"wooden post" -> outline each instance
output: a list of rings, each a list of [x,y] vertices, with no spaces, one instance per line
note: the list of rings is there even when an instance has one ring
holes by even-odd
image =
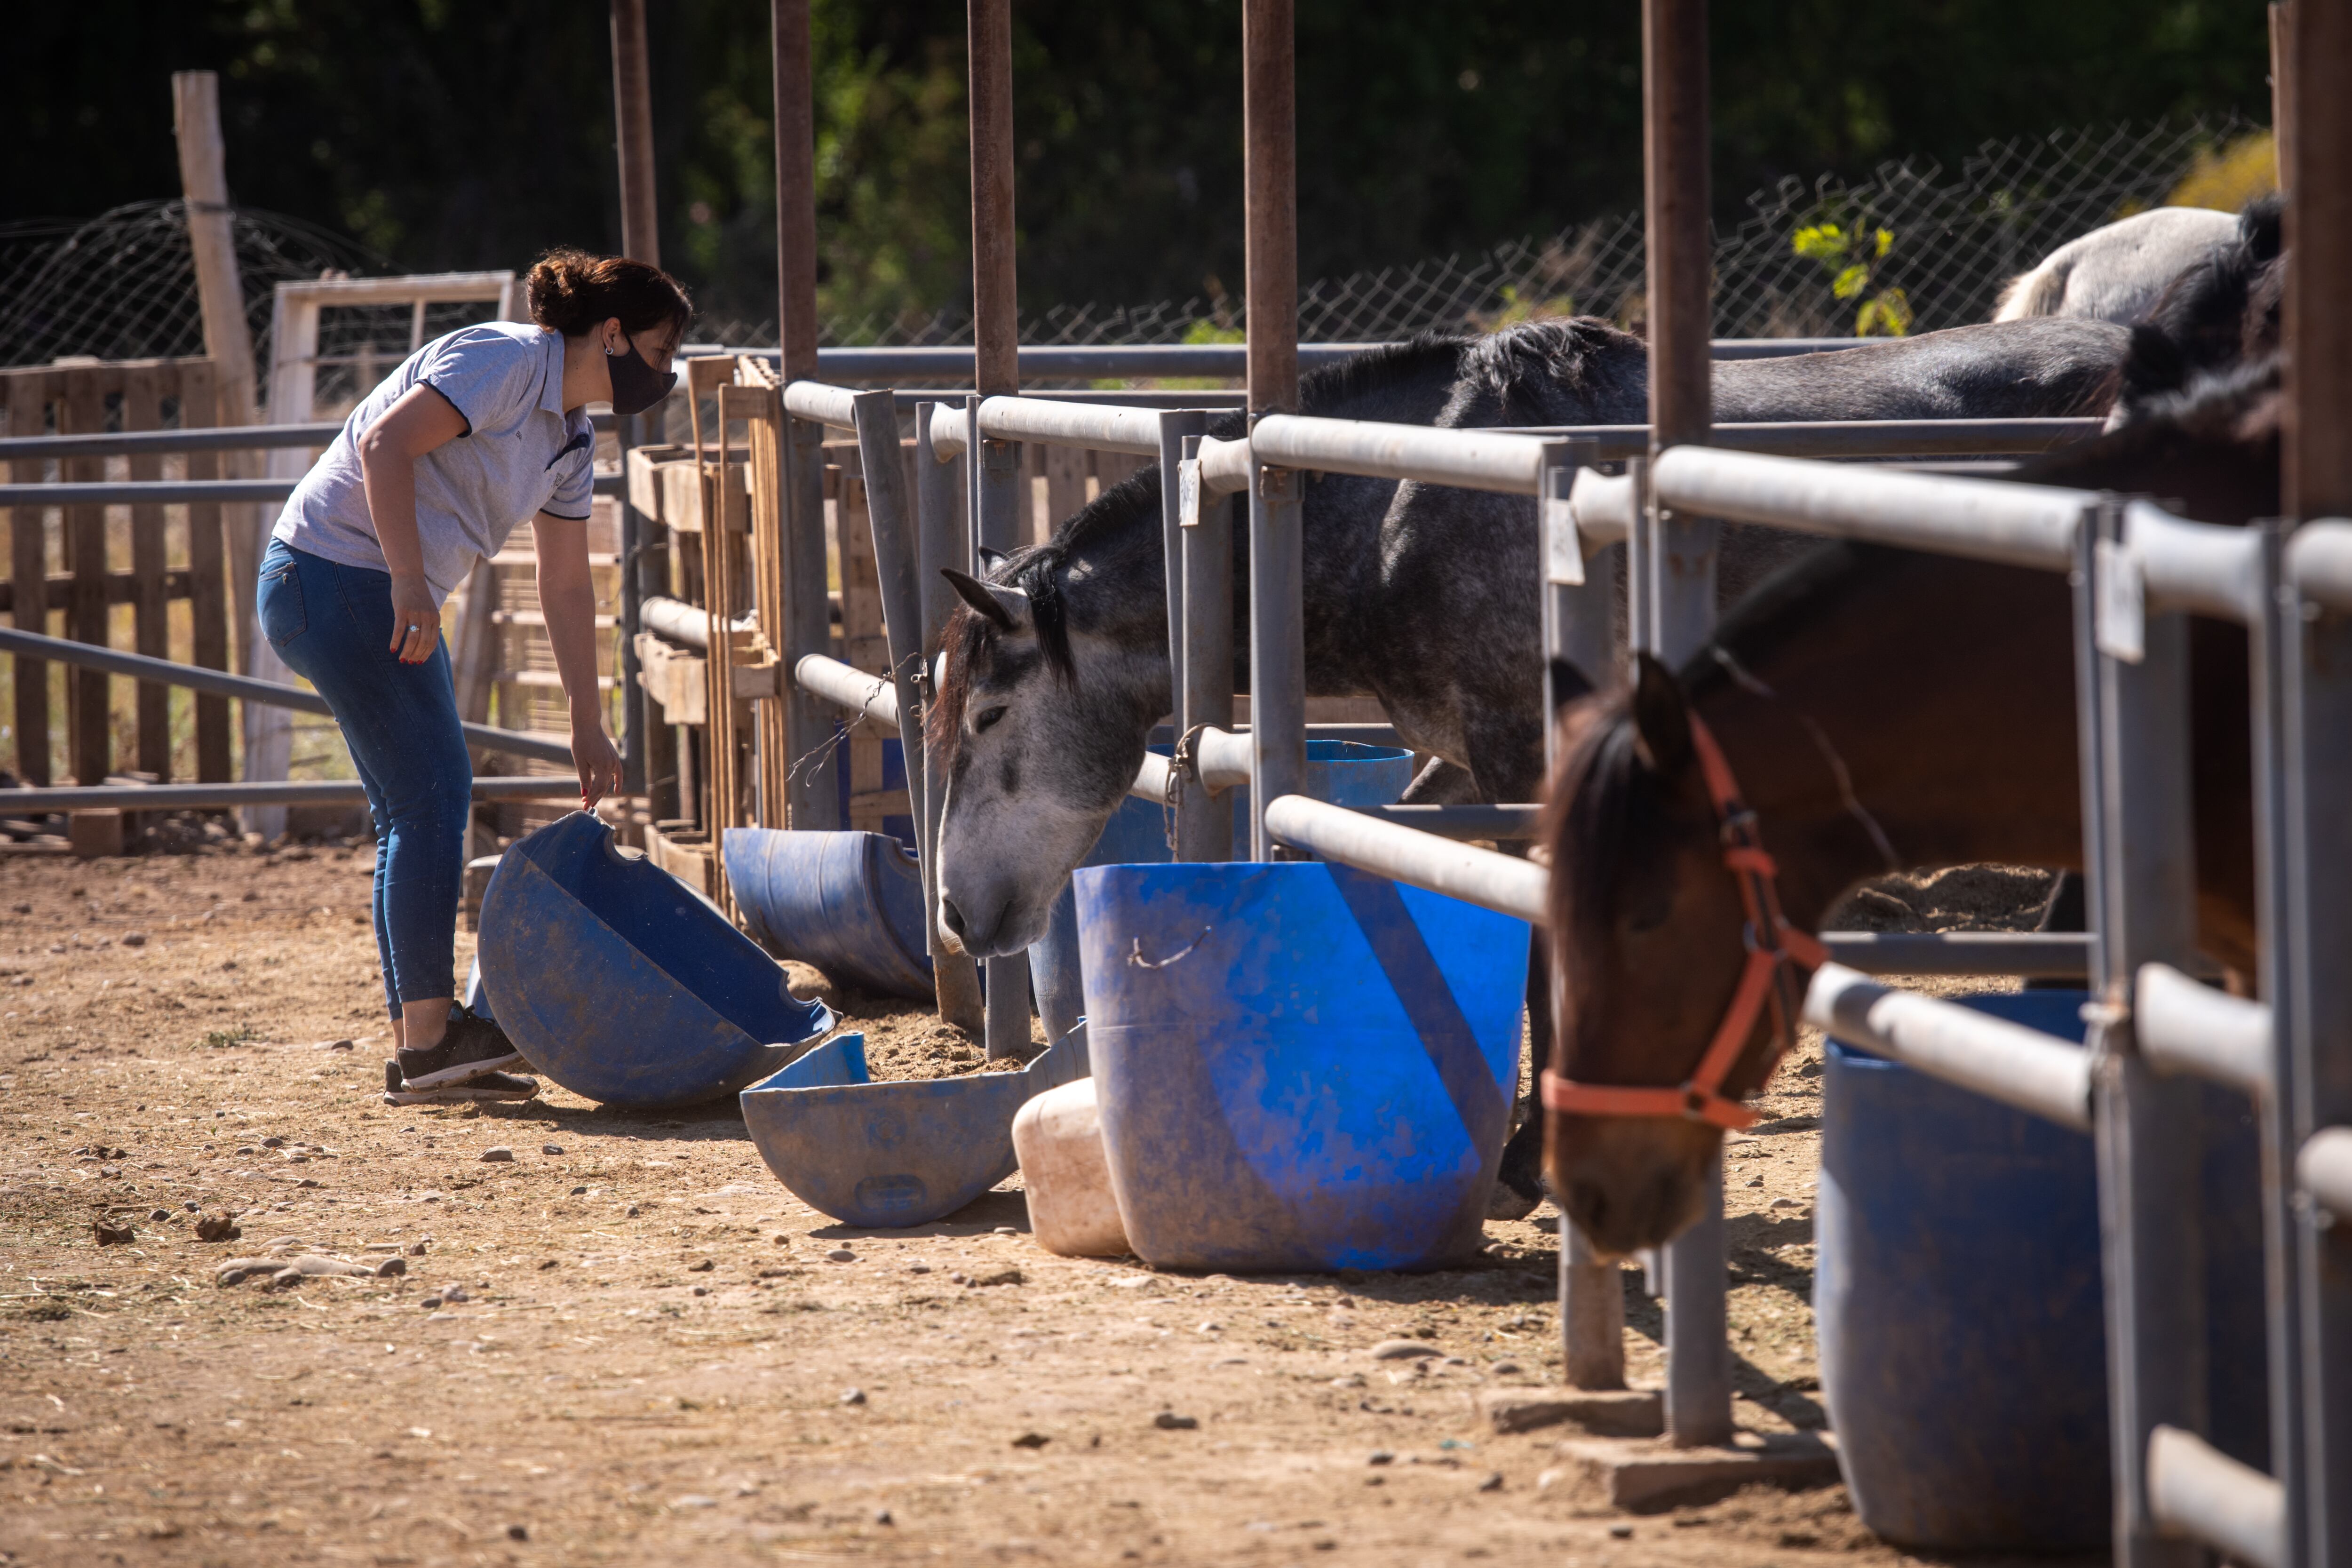
[[[789,676],[800,657],[829,651],[831,632],[824,527],[823,426],[787,416],[783,582],[786,747],[790,779],[789,818],[793,828],[835,829],[841,826],[837,762],[831,742],[835,717],[827,703],[798,691]],[[780,370],[783,384],[818,375],[812,54],[809,0],[772,0],[778,231]]]
[[[1018,313],[1014,249],[1013,139],[1010,0],[971,0],[968,8],[968,83],[971,184],[975,386],[983,395],[1018,391]]]
[[[12,622],[16,628],[48,636],[47,543],[47,524],[46,509],[27,506],[15,509],[10,515],[11,539]],[[48,662],[17,656],[14,660],[14,718],[19,777],[30,785],[52,784]],[[38,436],[46,433],[47,396],[41,379],[19,374],[6,378],[10,436]],[[19,459],[9,466],[13,482],[38,482],[46,477],[39,459]]]
[[[135,648],[149,658],[169,658],[165,521],[162,505],[151,504],[131,509]],[[171,776],[170,689],[159,682],[142,681],[136,684],[136,767],[163,782]],[[126,431],[160,428],[163,367],[144,363],[125,368],[121,426]],[[137,481],[161,479],[161,458],[151,456],[130,458],[131,477]]]
[[[2284,307],[2285,380],[2283,500],[2285,515],[2298,520],[2352,515],[2352,438],[2346,434],[2352,416],[2352,301],[2340,285],[2352,265],[2352,98],[2341,91],[2291,92],[2286,187],[2290,194],[2285,237],[2290,256]],[[2298,0],[2287,8],[2289,46],[2285,51],[2287,81],[2340,82],[2352,63],[2352,8],[2336,0]]]
[[[1017,292],[1014,244],[1013,150],[1010,0],[968,0],[968,100],[971,180],[975,386],[982,396],[1019,391]],[[1007,552],[1025,542],[1029,487],[1019,444],[982,438],[970,465],[974,490],[973,520],[980,543]],[[1028,1055],[1031,984],[1027,954],[1022,953],[987,959],[986,1056],[992,1059]]]
[[[2268,10],[2275,178],[2282,191],[2289,188],[2296,108],[2294,78],[2293,20],[2294,6],[2290,0],[2273,0]]]
[[[659,255],[646,32],[644,0],[611,0],[611,27],[624,255],[658,267]]]
[[[1294,0],[1245,0],[1244,10],[1244,86],[1248,403],[1252,423],[1267,415],[1298,410]],[[1249,495],[1250,638],[1253,757],[1251,854],[1257,859],[1274,859],[1278,852],[1263,827],[1266,803],[1303,787],[1306,745],[1300,478],[1293,471],[1259,468]]]
[[[175,72],[173,82],[176,138],[207,356],[215,362],[220,424],[237,426],[255,423],[255,362],[238,270],[219,118],[217,76],[210,71]],[[224,510],[231,599],[236,607],[238,667],[255,677],[290,684],[290,674],[258,632],[255,611],[257,564],[267,528],[274,521],[263,509],[233,505]],[[245,775],[249,781],[284,778],[290,757],[290,718],[284,710],[254,704],[244,706]],[[272,837],[284,829],[284,806],[248,807],[240,814],[248,829]],[[247,477],[256,467],[247,453],[226,453],[222,463],[228,477]]]

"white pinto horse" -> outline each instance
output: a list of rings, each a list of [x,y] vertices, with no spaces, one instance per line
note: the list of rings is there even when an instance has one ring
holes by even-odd
[[[2005,321],[2046,316],[2099,320],[2126,324],[2142,320],[2171,280],[2186,268],[2237,238],[2239,219],[2235,214],[2196,207],[2159,207],[2113,223],[2060,247],[2032,270],[2013,278],[2002,290],[1993,321]]]

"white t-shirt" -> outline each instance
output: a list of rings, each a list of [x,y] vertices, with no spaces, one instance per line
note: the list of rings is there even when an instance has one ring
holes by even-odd
[[[376,419],[419,383],[432,387],[466,419],[467,431],[415,461],[416,519],[425,575],[437,604],[467,577],[477,557],[496,554],[517,525],[541,511],[578,521],[590,516],[594,433],[584,410],[566,415],[560,401],[564,347],[562,336],[527,323],[499,321],[462,328],[418,349],[356,406],[332,443],[291,494],[272,534],[292,547],[345,565],[389,571],[367,507],[357,442]]]

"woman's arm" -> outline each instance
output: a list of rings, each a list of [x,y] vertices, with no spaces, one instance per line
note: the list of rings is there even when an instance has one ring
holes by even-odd
[[[562,519],[541,511],[533,521],[539,601],[571,715],[571,743],[581,786],[583,809],[592,808],[601,796],[621,791],[621,760],[604,730],[603,700],[598,688],[594,592],[587,549],[585,521]]]
[[[440,615],[425,575],[415,510],[415,460],[467,432],[467,421],[448,399],[427,384],[413,386],[363,433],[357,444],[369,511],[392,578],[393,626],[390,646],[405,664],[420,663],[429,658],[440,637]]]

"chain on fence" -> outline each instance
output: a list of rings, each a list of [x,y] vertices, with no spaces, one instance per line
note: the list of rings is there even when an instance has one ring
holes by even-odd
[[[1930,160],[1889,161],[1864,182],[1789,180],[1749,197],[1750,216],[1717,238],[1715,331],[1723,337],[1844,336],[1862,331],[1926,331],[1989,319],[2003,283],[2067,240],[2165,199],[2200,156],[2250,129],[2235,118],[1988,142],[1953,174]],[[131,358],[201,353],[202,335],[183,203],[133,203],[84,224],[0,225],[0,366],[46,363],[61,355]],[[1481,330],[1536,315],[1594,314],[1636,328],[1643,322],[1643,234],[1639,214],[1621,214],[1462,256],[1318,279],[1301,292],[1298,334],[1306,342],[1381,342],[1432,330]],[[268,363],[271,291],[278,281],[391,270],[389,260],[296,219],[240,209],[234,231],[258,363]],[[1058,306],[1023,322],[1022,342],[1043,344],[1149,344],[1239,335],[1240,301],[1198,298],[1139,307]],[[824,341],[842,344],[963,344],[972,341],[968,310],[828,321]],[[705,321],[697,335],[738,347],[773,344],[774,322]],[[395,346],[390,363],[406,353],[404,320]]]

